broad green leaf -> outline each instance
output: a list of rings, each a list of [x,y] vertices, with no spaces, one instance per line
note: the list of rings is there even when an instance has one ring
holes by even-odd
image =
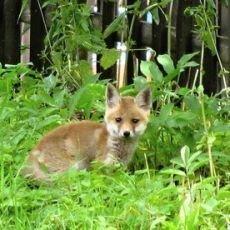
[[[76,91],[76,92],[71,99],[69,103],[69,108],[70,106],[69,113],[71,117],[76,109],[81,110],[83,110],[86,114],[88,116],[94,104],[97,100],[101,100],[104,95],[104,89],[105,91],[104,85],[98,84],[89,84],[85,86]]]
[[[178,166],[183,167],[184,167],[184,163],[182,162],[181,158],[177,157],[178,158],[174,158],[170,160],[171,163]]]
[[[157,25],[159,25],[160,21],[159,14],[159,9],[156,7],[154,7],[151,11],[152,16],[153,20],[156,24]]]
[[[205,44],[211,51],[213,56],[216,52],[215,47],[215,45],[213,41],[214,38],[212,37],[213,35],[208,31],[204,31],[202,34],[202,39],[205,43]]]
[[[140,65],[140,69],[143,75],[148,78],[149,77],[151,77],[150,67],[151,63],[150,61],[141,61]]]
[[[197,115],[196,114],[189,111],[174,111],[173,115],[172,113],[173,118],[179,120],[177,121],[182,120],[189,122],[190,121],[195,121],[193,120],[197,119]]]
[[[180,72],[180,70],[178,69],[173,70],[171,73],[170,73],[164,78],[164,82],[167,83],[171,81],[172,80],[177,77]]]
[[[199,54],[199,52],[193,52],[195,53],[187,54],[183,55],[179,60],[177,64],[177,68],[181,69],[179,68],[184,68],[185,65],[195,56]]]
[[[163,76],[162,72],[161,72],[156,64],[157,63],[151,62],[151,64],[149,68],[150,68],[150,72],[152,76],[153,81],[158,83],[162,83],[163,81]]]
[[[88,78],[88,77],[93,75],[92,69],[90,63],[88,61],[84,60],[80,60],[78,67],[79,68],[77,68],[82,79],[84,84],[85,84],[85,79]]]
[[[216,4],[215,6],[214,0],[207,0],[208,4],[214,9],[216,9]]]
[[[160,4],[162,8],[163,6],[163,8],[167,6],[172,0],[163,0],[159,2],[159,6]]]
[[[206,165],[207,166],[209,161],[207,157],[206,159],[203,159],[196,162],[194,162],[189,166],[188,173],[190,175],[192,174],[197,170]]]
[[[181,154],[181,158],[186,168],[190,154],[190,150],[188,146],[186,145],[182,147],[180,152]]]
[[[163,67],[166,73],[169,74],[174,71],[175,67],[174,69],[174,65],[173,62],[171,58],[168,54],[163,54],[165,55],[158,55],[157,60]]]
[[[208,200],[207,200],[205,204],[202,204],[202,206],[205,210],[206,212],[211,213],[216,206],[217,206],[219,202],[215,199],[213,197],[211,198]]]
[[[51,74],[52,75],[50,75],[47,77],[46,77],[43,79],[44,85],[47,90],[48,91],[52,89],[56,86],[57,82],[57,77],[55,77],[55,76]]]
[[[182,176],[185,177],[186,175],[184,171],[176,169],[164,169],[166,170],[161,170],[161,173],[165,174],[176,175]]]
[[[184,101],[187,109],[192,112],[198,114],[202,113],[201,112],[201,109],[200,104],[197,97],[193,95],[187,95],[186,97],[185,95]]]
[[[189,167],[190,165],[190,164],[194,163],[192,162],[196,160],[201,153],[201,151],[199,151],[194,153],[189,157],[189,158],[187,162],[188,164]]]
[[[197,115],[188,111],[174,111],[171,116],[170,119],[167,119],[167,125],[172,128],[181,128],[185,127],[189,125],[192,125],[196,120],[197,122]]]
[[[146,87],[147,83],[147,82],[146,78],[145,78],[141,76],[136,76],[134,79],[134,84],[136,89],[139,91]]]
[[[108,49],[104,51],[103,50],[102,56],[100,60],[100,62],[101,66],[105,69],[107,69],[116,63],[117,60],[120,56],[120,51],[117,50],[113,48],[114,49]]]
[[[198,63],[194,61],[190,61],[188,62],[185,64],[184,64],[183,68],[194,67],[199,66],[199,63]]]
[[[230,124],[226,124],[223,122],[219,121],[215,121],[215,122],[211,128],[210,130],[217,133],[222,133],[226,132],[226,133],[228,132],[229,134],[230,130]]]
[[[172,113],[172,112],[174,105],[171,103],[164,105],[161,109],[159,118],[162,120],[167,120],[168,118]]]
[[[187,93],[188,95],[190,91],[191,90],[185,87],[182,87],[178,89],[180,90],[177,91],[177,94],[182,96],[186,96]]]
[[[61,119],[62,120],[60,116],[58,115],[53,115],[46,118],[46,119],[40,122],[36,128],[38,130],[48,126],[60,123]]]
[[[106,38],[111,34],[116,31],[120,30],[123,25],[124,19],[125,21],[126,13],[127,12],[125,12],[121,14],[113,20],[111,24],[106,28],[103,34],[103,38],[105,39]]]

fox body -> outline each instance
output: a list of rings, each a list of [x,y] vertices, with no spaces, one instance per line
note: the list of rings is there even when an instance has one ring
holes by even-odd
[[[148,88],[143,90],[135,97],[121,97],[116,89],[110,84],[108,84],[106,92],[106,110],[104,119],[104,123],[98,123],[91,121],[82,121],[63,125],[57,128],[45,135],[34,149],[30,152],[24,172],[27,177],[31,177],[35,179],[43,179],[47,178],[49,174],[64,171],[70,168],[84,169],[89,167],[91,161],[95,160],[103,162],[106,164],[111,164],[115,162],[120,162],[127,164],[131,159],[136,148],[139,136],[144,133],[147,124],[151,106],[151,92]]]

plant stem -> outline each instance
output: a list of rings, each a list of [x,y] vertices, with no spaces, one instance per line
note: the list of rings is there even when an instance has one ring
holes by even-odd
[[[127,43],[127,50],[129,51],[131,46],[130,43],[133,30],[134,24],[136,17],[135,12],[132,17],[129,31]]]
[[[144,15],[149,11],[153,9],[154,8],[159,6],[159,3],[155,3],[151,5],[146,7],[140,14],[139,16],[140,18]]]
[[[228,89],[225,76],[226,71],[224,67],[223,66],[219,53],[217,48],[215,39],[214,38],[214,34],[216,38],[217,35],[215,31],[212,33],[213,32],[209,29],[214,25],[210,25],[207,15],[206,10],[206,0],[204,0],[203,7],[204,5],[203,9],[204,19],[207,27],[207,31],[210,35],[211,40],[215,51],[216,56],[220,66],[222,79],[223,79],[223,83],[226,90],[226,95],[227,99],[229,97],[228,93]],[[218,12],[218,8],[216,8],[216,15]],[[218,20],[216,20],[217,25],[215,26],[218,26]],[[201,0],[200,2],[202,3]]]
[[[147,159],[146,153],[144,153],[145,160],[147,171],[148,179],[151,179],[150,175],[148,162]]]
[[[207,143],[208,153],[209,159],[210,169],[210,173],[212,177],[216,177],[216,173],[214,163],[213,164],[212,151],[211,150],[212,146],[209,142],[208,140]]]
[[[204,41],[202,41],[201,50],[200,66],[199,73],[200,71],[199,80],[199,85],[202,85],[203,81],[203,69],[204,55]]]
[[[50,47],[50,51],[52,52],[52,47],[50,39],[48,35],[48,29],[46,24],[44,15],[42,9],[41,5],[39,0],[37,0],[37,4],[38,4],[41,15],[45,30],[47,35],[47,39]]]
[[[171,55],[171,29],[172,17],[173,1],[173,0],[170,2],[169,16],[168,18],[168,22],[167,37],[167,51],[168,55],[172,56]]]

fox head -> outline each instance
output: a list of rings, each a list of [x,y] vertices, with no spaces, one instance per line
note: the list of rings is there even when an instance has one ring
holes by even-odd
[[[138,137],[143,134],[145,130],[147,125],[151,107],[152,102],[151,97],[151,89],[147,88],[139,92],[139,93],[135,98],[127,96],[128,97],[121,97],[115,87],[110,84],[108,84],[106,92],[106,104],[105,121],[107,129],[110,135],[114,137],[127,139],[134,138]]]

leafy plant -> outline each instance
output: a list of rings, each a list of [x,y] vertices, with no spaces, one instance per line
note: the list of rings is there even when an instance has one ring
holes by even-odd
[[[54,6],[53,20],[46,40],[47,44],[44,55],[51,62],[51,66],[45,77],[23,64],[0,67],[0,122],[1,126],[0,139],[0,227],[10,229],[130,229],[226,229],[229,224],[229,163],[230,136],[229,117],[229,98],[220,97],[222,93],[209,97],[205,95],[202,83],[202,62],[198,65],[193,59],[199,53],[184,54],[176,64],[170,56],[170,43],[168,39],[168,54],[158,54],[156,62],[142,61],[140,67],[142,76],[135,76],[133,85],[126,86],[121,89],[122,95],[135,95],[142,87],[151,86],[153,94],[153,109],[147,131],[140,141],[138,150],[132,163],[126,168],[121,165],[115,165],[108,167],[95,163],[89,171],[69,171],[60,175],[55,175],[49,185],[41,184],[34,184],[20,176],[20,170],[29,152],[43,134],[60,124],[68,122],[73,119],[89,119],[102,121],[104,112],[104,94],[106,81],[99,80],[100,73],[93,74],[90,66],[83,56],[85,50],[101,54],[100,64],[105,70],[115,63],[120,54],[114,49],[107,49],[104,41],[111,33],[125,29],[127,34],[127,46],[130,51],[134,42],[131,38],[135,17],[141,17],[151,10],[155,23],[159,23],[159,11],[172,4],[173,0],[150,1],[149,7],[142,9],[140,0],[128,6],[126,11],[115,19],[103,33],[94,27],[90,19],[91,13],[87,5],[65,0],[45,0],[43,6]],[[201,57],[205,45],[216,55],[215,27],[212,22],[216,13],[213,0],[206,0],[194,8],[187,9],[195,18],[198,32],[203,43],[201,51]],[[178,82],[180,76],[186,69],[200,66],[200,84],[196,87],[196,75],[192,88],[179,87]],[[168,24],[168,35],[170,35],[171,15],[165,14]],[[134,14],[128,27],[127,16],[127,14]]]
[[[214,97],[210,98],[205,95],[202,97],[209,137],[214,134],[215,139],[209,140],[217,177],[208,177],[209,161],[206,138],[202,121],[202,115],[200,99],[197,95],[197,89],[176,91],[174,97],[178,96],[182,97],[181,107],[177,106],[162,99],[163,103],[153,112],[148,130],[140,143],[139,149],[132,164],[128,170],[118,165],[109,168],[99,165],[94,165],[90,171],[70,171],[60,175],[54,176],[53,181],[49,186],[40,184],[33,184],[20,176],[19,172],[29,151],[43,134],[59,124],[69,121],[74,114],[93,119],[100,120],[103,114],[104,81],[100,81],[96,78],[85,78],[84,86],[76,92],[71,92],[61,84],[59,78],[53,75],[43,78],[27,66],[19,64],[5,68],[0,68],[1,75],[0,80],[0,120],[1,126],[0,141],[1,145],[0,164],[0,226],[19,229],[38,228],[46,229],[61,228],[126,228],[161,228],[166,229],[191,228],[223,228],[227,225],[229,208],[228,200],[229,190],[227,183],[228,172],[229,128],[227,128],[227,119],[228,105],[225,100]],[[135,87],[129,86],[122,89],[122,95],[135,93],[135,88],[141,87],[136,80]],[[168,84],[163,81],[159,83],[163,98],[172,98],[166,97]],[[159,174],[159,167],[163,167]],[[178,152],[182,151],[179,158]]]
[[[120,57],[119,52],[114,49],[107,49],[104,41],[106,32],[103,35],[99,28],[94,26],[91,20],[91,8],[86,4],[81,4],[73,0],[70,1],[66,0],[59,1],[55,0],[50,1],[46,0],[43,5],[43,7],[51,5],[54,10],[50,12],[52,15],[52,23],[50,26],[46,39],[46,48],[44,51],[44,56],[50,63],[50,69],[53,75],[57,76],[61,80],[63,84],[66,84],[72,88],[78,88],[84,84],[84,81],[89,80],[89,78],[95,78],[90,65],[86,60],[87,58],[87,52],[95,53],[102,55],[100,62],[103,68],[106,69],[115,64],[117,59]]]

